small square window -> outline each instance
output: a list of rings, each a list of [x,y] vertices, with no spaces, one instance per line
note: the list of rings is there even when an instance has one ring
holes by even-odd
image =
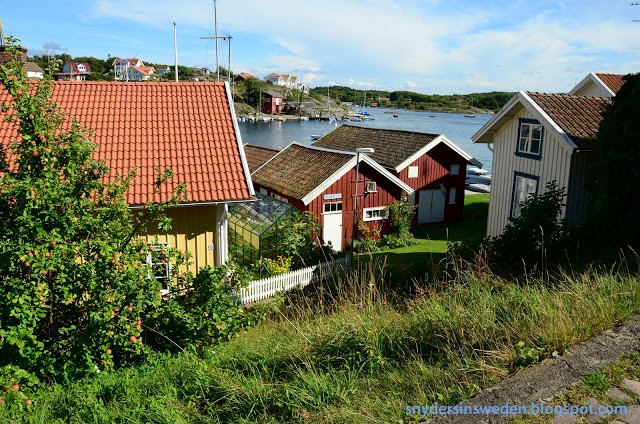
[[[543,126],[538,121],[530,119],[521,118],[519,121],[518,134],[518,140],[516,152],[516,155],[535,159],[539,159],[541,155],[544,130]]]
[[[458,164],[452,164],[450,170],[450,175],[455,176],[459,175],[460,169],[460,165]]]
[[[363,221],[370,221],[383,220],[389,218],[389,212],[387,207],[374,207],[372,208],[365,208],[363,211]]]
[[[328,203],[324,203],[324,212],[327,213],[332,213],[341,212],[343,207],[343,203],[341,202],[332,202]]]
[[[419,170],[418,166],[409,166],[408,169],[408,178],[417,178],[419,174]]]
[[[377,190],[377,183],[374,181],[370,181],[366,183],[366,192],[370,193],[378,191]]]

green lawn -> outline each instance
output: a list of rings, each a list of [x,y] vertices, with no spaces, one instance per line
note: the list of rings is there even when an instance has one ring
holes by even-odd
[[[443,259],[447,251],[447,242],[461,242],[470,248],[475,249],[485,237],[487,216],[489,200],[489,194],[465,195],[464,218],[460,221],[450,224],[427,224],[416,227],[414,233],[419,243],[415,245],[401,248],[386,250],[369,255],[360,255],[358,260],[367,261],[373,258],[381,258],[386,257],[386,263],[406,276],[407,272],[416,278],[428,272],[434,273],[438,263]]]

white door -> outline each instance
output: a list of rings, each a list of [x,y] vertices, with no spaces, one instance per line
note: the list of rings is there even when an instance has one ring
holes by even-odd
[[[335,251],[342,251],[342,213],[341,212],[337,213],[324,213],[323,238],[324,242],[328,244],[330,241],[332,246]]]
[[[418,224],[437,222],[440,222],[444,221],[445,202],[445,192],[438,189],[434,190],[420,190],[419,195],[418,220]]]

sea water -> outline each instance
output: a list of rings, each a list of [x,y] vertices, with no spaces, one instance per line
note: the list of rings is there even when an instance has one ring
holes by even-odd
[[[244,122],[240,122],[239,126],[243,143],[272,147],[282,148],[295,141],[304,145],[311,145],[314,141],[311,136],[323,135],[332,131],[340,125],[347,124],[373,128],[402,130],[429,133],[442,134],[452,141],[483,164],[483,168],[491,172],[492,153],[484,143],[475,144],[471,140],[471,136],[479,130],[493,115],[487,114],[478,114],[471,117],[462,114],[431,112],[426,112],[381,108],[367,108],[366,110],[374,120],[359,122],[299,121]]]

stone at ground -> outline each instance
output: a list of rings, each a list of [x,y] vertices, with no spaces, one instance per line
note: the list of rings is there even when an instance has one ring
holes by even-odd
[[[636,424],[640,423],[640,406],[636,405],[628,406],[627,414],[622,414],[618,415],[619,419],[620,420],[627,424]]]
[[[616,401],[621,402],[630,402],[634,400],[627,394],[618,388],[617,387],[613,387],[607,391],[607,396],[610,398]]]
[[[564,415],[563,416],[554,418],[552,422],[552,424],[575,424],[577,421],[577,416]]]
[[[495,386],[485,390],[473,398],[462,402],[463,405],[504,405],[507,401],[513,405],[529,405],[533,402],[538,402],[556,397],[570,387],[582,381],[583,375],[587,373],[596,371],[609,364],[616,362],[624,353],[640,351],[640,316],[636,316],[618,327],[602,332],[589,340],[574,346],[562,356],[544,361],[520,372]],[[472,416],[437,416],[432,419],[432,424],[449,423],[461,424],[504,423],[513,416],[490,416],[486,417]],[[635,424],[640,424],[638,420]]]
[[[640,397],[640,382],[632,380],[627,379],[623,381],[622,386],[624,388],[635,394],[636,396]]]
[[[592,414],[587,415],[585,418],[588,423],[597,423],[601,421],[606,415],[601,415],[597,414],[598,408],[602,405],[595,399],[590,397],[585,400],[585,405],[590,405],[592,406],[591,410],[595,412]]]

